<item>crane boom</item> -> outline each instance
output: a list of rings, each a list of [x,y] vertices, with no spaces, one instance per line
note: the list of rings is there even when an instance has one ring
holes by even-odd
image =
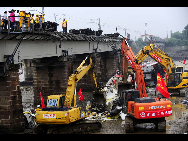
[[[138,64],[136,60],[136,58],[133,52],[132,51],[131,47],[129,47],[127,41],[126,43],[125,38],[123,38],[122,47],[123,63],[127,57],[127,59],[132,68],[135,72],[135,80],[137,84],[137,87],[139,91],[139,96],[142,97],[147,97],[145,86],[144,77],[142,69]]]

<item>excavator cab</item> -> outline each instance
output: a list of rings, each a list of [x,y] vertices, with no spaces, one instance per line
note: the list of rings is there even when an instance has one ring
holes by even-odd
[[[41,110],[43,111],[63,111],[68,110],[68,107],[66,106],[64,106],[65,97],[65,93],[64,95],[60,94],[62,95],[52,95],[48,96],[47,102],[47,106],[46,107]]]
[[[140,98],[139,95],[139,91],[137,90],[131,89],[129,90],[123,90],[122,92],[121,99],[122,109],[123,113],[127,114],[127,113],[131,112],[129,113],[134,113],[134,106],[130,106],[132,107],[130,110],[130,107],[128,112],[128,107],[127,109],[129,101],[132,101],[136,103],[148,103],[155,102],[157,101],[153,98],[148,97],[144,97]]]
[[[169,76],[169,80],[167,86],[168,87],[175,87],[179,85],[182,81],[182,75],[179,71],[178,73],[170,73]]]
[[[174,95],[174,94],[178,94],[180,96],[185,96],[186,92],[187,94],[186,90],[188,83],[188,76],[187,78],[188,74],[188,70],[184,70],[184,67],[183,66],[179,66],[177,67],[171,68],[172,73],[169,73],[168,84],[167,82],[168,91]],[[184,88],[186,89],[181,89]]]
[[[139,91],[137,90],[132,89],[128,90],[123,90],[120,97],[121,97],[122,111],[122,112],[126,114],[128,111],[128,107],[127,109],[128,105],[129,100],[130,101],[134,101],[135,98],[139,98]]]

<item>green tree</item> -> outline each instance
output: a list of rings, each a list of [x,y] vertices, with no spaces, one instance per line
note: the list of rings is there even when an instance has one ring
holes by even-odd
[[[183,35],[185,40],[188,40],[188,25],[187,25],[182,32]]]
[[[178,31],[179,32],[172,33],[171,38],[182,39],[180,40],[184,39],[183,34]]]
[[[140,48],[142,48],[147,45],[142,39],[143,38],[138,38],[136,42],[135,40],[137,46]]]
[[[178,31],[174,33],[171,34],[171,38],[169,38],[166,42],[166,46],[172,47],[177,46],[188,46],[188,25],[187,26],[186,25],[184,29],[181,34],[179,31]]]
[[[173,47],[179,45],[179,43],[182,41],[180,39],[174,38],[169,38],[166,42],[166,46]]]

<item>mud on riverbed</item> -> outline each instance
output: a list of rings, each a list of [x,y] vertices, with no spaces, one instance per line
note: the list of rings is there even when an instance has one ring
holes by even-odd
[[[186,98],[184,97],[171,97],[168,99],[172,101],[172,115],[168,117],[166,117],[166,132],[159,132],[155,131],[155,125],[152,123],[139,124],[135,126],[135,132],[130,134],[181,134],[188,133],[188,113],[187,104],[181,104],[181,102]],[[100,131],[98,132],[93,132],[89,134],[126,134],[124,127],[125,121],[120,118],[120,119],[113,120],[109,120],[101,121],[102,125],[102,127]],[[86,101],[90,101],[88,100],[92,99],[92,94],[83,92],[84,100]],[[30,129],[26,129],[25,134],[31,134],[34,132]],[[78,101],[77,104],[81,106],[86,106],[86,102],[81,104],[78,99]]]
[[[188,133],[188,110],[186,109],[187,105],[185,104],[181,104],[181,102],[186,98],[184,97],[170,97],[169,100],[171,100],[173,104],[172,107],[172,115],[168,117],[166,117],[166,132],[159,132],[155,131],[155,126],[153,123],[149,123],[139,124],[135,126],[135,132],[130,134],[184,134]],[[122,119],[118,119],[116,120],[107,120],[102,122],[102,127],[100,131],[101,132],[96,132],[92,134],[126,134],[124,127],[125,121],[121,120]]]

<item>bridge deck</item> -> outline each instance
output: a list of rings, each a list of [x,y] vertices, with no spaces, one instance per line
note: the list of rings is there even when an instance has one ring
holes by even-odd
[[[91,35],[79,34],[67,33],[67,34],[60,32],[55,32],[43,31],[25,32],[12,32],[9,34],[5,30],[1,32],[0,36],[0,40],[4,40],[3,39],[7,40],[20,39],[20,38],[22,34],[26,34],[26,37],[25,35],[24,40],[56,40],[61,41],[65,40],[70,41],[86,41],[90,42],[95,41],[103,42],[116,41],[121,41],[122,38],[118,37],[111,37],[103,35],[99,36]]]

